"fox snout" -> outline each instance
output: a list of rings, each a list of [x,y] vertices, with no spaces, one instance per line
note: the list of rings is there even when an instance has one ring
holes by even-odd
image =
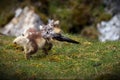
[[[17,44],[14,40],[13,43],[13,44]]]

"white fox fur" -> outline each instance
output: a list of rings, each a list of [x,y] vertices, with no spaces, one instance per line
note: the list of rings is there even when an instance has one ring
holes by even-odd
[[[17,44],[23,47],[24,49],[24,51],[26,59],[29,59],[31,57],[29,56],[37,52],[38,48],[42,49],[46,55],[47,53],[48,55],[48,49],[49,51],[52,47],[52,44],[40,36],[40,34],[36,33],[32,33],[28,35],[25,35],[27,36],[22,35],[14,39],[13,43],[16,44]]]

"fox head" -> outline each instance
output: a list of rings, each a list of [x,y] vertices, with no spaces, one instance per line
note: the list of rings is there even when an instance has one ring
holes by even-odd
[[[60,21],[58,20],[54,21],[56,20],[48,20],[48,25],[53,28],[53,32],[56,33],[61,33],[61,30],[59,26]]]
[[[13,42],[13,43],[18,45],[23,46],[29,42],[29,39],[27,38],[23,35],[16,37]]]

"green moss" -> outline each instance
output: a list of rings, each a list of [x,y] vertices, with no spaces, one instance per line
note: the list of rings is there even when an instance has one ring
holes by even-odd
[[[110,14],[105,13],[101,13],[101,14],[98,19],[98,22],[105,21],[107,21],[111,19],[112,17],[112,15]]]
[[[4,27],[8,22],[9,24],[9,22],[14,16],[14,14],[10,13],[12,14],[9,14],[3,18],[1,19],[0,20],[0,27]]]
[[[98,33],[95,27],[90,26],[85,28],[84,28],[81,33],[82,36],[93,39],[98,39]]]
[[[0,36],[0,79],[3,80],[17,80],[15,79],[21,80],[34,79],[32,80],[49,79],[73,79],[92,80],[119,80],[120,70],[120,59],[119,61],[120,56],[119,52],[120,42],[118,41],[102,43],[96,40],[92,40],[84,38],[79,35],[76,35],[66,34],[64,35],[81,43],[79,44],[71,44],[64,42],[53,42],[54,46],[52,50],[50,51],[49,55],[45,56],[40,50],[35,54],[34,54],[30,60],[26,60],[24,57],[23,51],[17,49],[17,47],[12,44],[13,37],[4,36]]]

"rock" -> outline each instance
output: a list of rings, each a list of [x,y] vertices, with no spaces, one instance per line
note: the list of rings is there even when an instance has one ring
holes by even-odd
[[[15,12],[15,17],[17,17],[22,13],[22,9],[20,8],[18,8]]]
[[[109,13],[113,14],[114,15],[120,13],[120,0],[103,0],[103,2],[106,6],[105,10]]]
[[[108,41],[112,41],[119,40],[120,38],[120,14],[115,15],[110,21],[107,21],[109,22],[103,21],[97,25],[97,28],[100,34],[99,35],[99,40],[103,42]]]
[[[39,29],[39,26],[43,24],[43,23],[40,19],[40,18],[34,11],[34,10],[27,7],[23,8],[25,9],[18,8],[15,12],[15,15],[13,19],[7,24],[6,24],[4,28],[0,30],[1,33],[5,35],[12,36],[19,36],[28,28],[34,28]]]

